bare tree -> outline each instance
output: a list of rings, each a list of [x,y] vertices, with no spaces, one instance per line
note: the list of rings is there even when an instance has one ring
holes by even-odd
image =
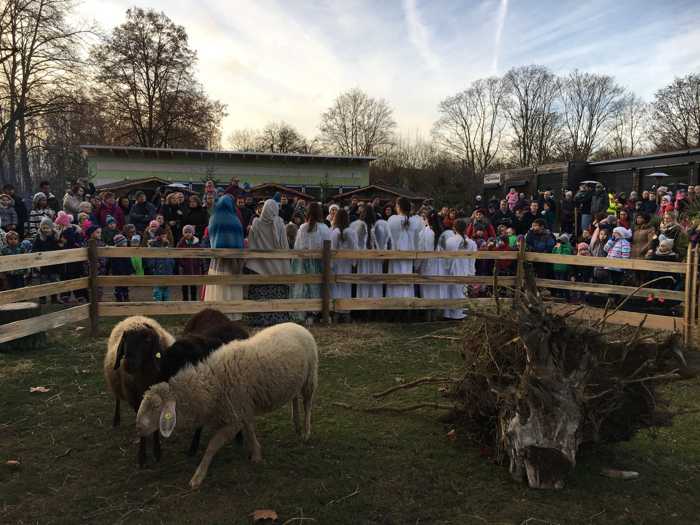
[[[684,77],[675,79],[673,83],[657,92],[653,104],[653,140],[658,149],[664,150],[683,149],[700,147],[700,74],[690,74]]]
[[[236,151],[252,151],[286,153],[315,153],[319,151],[317,139],[309,140],[294,127],[286,122],[270,122],[261,130],[247,128],[233,131],[228,138],[229,147]]]
[[[614,115],[609,134],[608,147],[613,157],[628,157],[641,154],[645,148],[649,131],[649,105],[633,94],[629,94],[622,99],[618,112]]]
[[[444,100],[439,104],[439,118],[433,126],[433,134],[435,141],[449,153],[462,161],[471,172],[481,176],[491,165],[498,154],[505,125],[505,106],[506,90],[504,82],[497,78],[476,80],[468,89]]]
[[[259,144],[258,141],[260,134],[259,130],[248,128],[235,130],[230,133],[227,139],[228,147],[234,151],[244,152],[249,151],[249,152],[258,151]]]
[[[561,91],[566,140],[565,145],[567,156],[573,160],[587,160],[602,141],[606,138],[607,128],[618,112],[625,93],[623,88],[616,84],[613,77],[582,72],[575,70],[564,79]]]
[[[520,166],[537,165],[552,160],[555,155],[555,148],[560,131],[561,119],[556,109],[556,103],[560,90],[560,80],[544,66],[531,65],[511,69],[504,77],[508,93],[504,106],[514,138],[512,146],[515,151],[515,161]]]
[[[117,27],[98,45],[93,48],[91,59],[96,71],[96,91],[115,125],[115,142],[150,147],[205,147],[213,142],[218,142],[218,131],[225,107],[218,102],[209,100],[194,76],[196,53],[189,47],[187,34],[184,27],[176,25],[163,13],[137,8],[127,10],[127,21]],[[213,141],[209,134],[213,132],[216,136]]]
[[[393,118],[393,111],[384,99],[375,99],[358,89],[353,89],[338,96],[331,107],[322,114],[320,128],[322,142],[331,150],[342,155],[358,155],[369,156],[374,154],[377,148],[391,145],[396,124]]]

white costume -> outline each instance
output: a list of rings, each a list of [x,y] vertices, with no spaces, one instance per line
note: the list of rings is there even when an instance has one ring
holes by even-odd
[[[437,257],[432,257],[428,259],[420,259],[418,262],[418,270],[420,275],[427,276],[437,276],[444,275],[444,273],[441,261]],[[419,233],[418,248],[419,251],[424,251],[435,252],[435,233],[429,226],[425,226]],[[441,285],[437,284],[420,284],[420,293],[422,298],[431,299],[441,299]]]
[[[456,235],[453,229],[449,229],[442,232],[438,240],[438,244],[437,249],[438,252],[447,250],[446,244],[448,239]],[[441,275],[448,275],[449,267],[449,259],[440,258],[439,260]],[[449,285],[445,284],[440,285],[441,294],[441,298],[448,298],[449,289]]]
[[[356,231],[351,228],[346,228],[343,233],[343,238],[341,241],[341,233],[339,228],[334,228],[331,233],[331,246],[333,250],[358,250],[358,240]],[[335,299],[348,299],[352,297],[352,283],[341,283],[332,285],[332,297]],[[353,265],[355,261],[350,259],[333,259],[332,270],[334,274],[351,274]]]
[[[471,276],[475,275],[475,259],[471,258],[452,258],[447,260],[447,275],[454,276]],[[457,251],[461,250],[470,251],[477,251],[476,243],[470,239],[456,234],[446,240],[446,251]],[[447,286],[447,299],[465,299],[465,285],[461,284],[451,284]],[[463,319],[466,317],[462,308],[444,309],[444,317],[450,319]]]
[[[321,250],[323,247],[323,240],[331,240],[331,233],[329,228],[323,223],[316,223],[313,233],[308,231],[309,226],[307,222],[300,226],[295,240],[294,249],[297,250]]]
[[[418,216],[393,215],[387,220],[391,237],[392,249],[399,251],[415,251],[417,247],[418,234],[422,227],[421,220]],[[410,260],[390,260],[388,274],[412,274],[414,262]],[[387,297],[414,297],[414,285],[387,285]]]

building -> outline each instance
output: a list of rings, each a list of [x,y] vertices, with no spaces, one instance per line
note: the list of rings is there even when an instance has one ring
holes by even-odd
[[[520,192],[531,194],[538,191],[551,190],[560,195],[562,189],[576,189],[583,180],[593,180],[601,182],[609,189],[616,192],[642,191],[657,185],[673,186],[693,184],[700,184],[697,165],[700,161],[700,148],[672,152],[591,162],[583,161],[574,161],[544,165],[531,168],[522,168],[484,175],[484,193],[488,196],[494,195],[501,196],[508,192],[510,187],[514,187]],[[666,177],[656,177],[655,173],[664,173]]]
[[[206,180],[212,179],[220,186],[226,186],[233,177],[239,178],[241,186],[247,185],[253,187],[268,183],[280,184],[295,190],[318,197],[324,190],[331,193],[342,192],[369,185],[369,166],[374,157],[358,157],[322,155],[244,152],[132,147],[96,145],[80,146],[87,159],[89,172],[96,187],[138,179],[158,178],[174,183],[182,183],[195,190],[200,190]]]
[[[399,188],[383,185],[372,184],[364,187],[341,193],[332,196],[331,199],[338,201],[348,201],[356,196],[359,200],[366,201],[371,201],[375,198],[379,198],[382,205],[395,202],[400,197],[404,197],[413,203],[420,204],[429,197],[417,194],[411,191]]]

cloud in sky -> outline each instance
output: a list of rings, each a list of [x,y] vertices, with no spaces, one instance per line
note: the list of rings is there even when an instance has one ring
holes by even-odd
[[[669,0],[663,3],[649,0],[588,0],[524,0],[510,3],[506,0],[459,1],[397,0],[386,2],[366,0],[190,0],[186,1],[144,0],[137,5],[165,12],[174,22],[184,26],[199,57],[199,76],[209,95],[227,104],[229,113],[224,123],[224,136],[234,129],[248,127],[258,128],[273,120],[286,120],[311,137],[316,134],[320,115],[340,92],[355,87],[390,102],[402,133],[428,135],[440,100],[465,88],[475,79],[505,72],[512,66],[539,63],[561,74],[576,68],[614,75],[620,83],[647,99],[676,76],[700,71],[700,28],[693,22],[700,17],[700,3],[695,0]],[[96,21],[107,31],[122,21],[133,0],[83,0],[75,16]]]

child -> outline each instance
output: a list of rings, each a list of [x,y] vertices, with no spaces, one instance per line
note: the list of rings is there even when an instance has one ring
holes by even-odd
[[[203,271],[202,263],[202,259],[177,259],[178,275],[202,275]],[[199,248],[199,240],[195,235],[195,227],[191,225],[185,225],[182,230],[182,237],[178,243],[177,248]],[[185,301],[196,301],[198,297],[197,289],[197,285],[182,285],[182,299]]]
[[[72,249],[79,248],[84,246],[84,241],[82,233],[78,227],[72,224],[73,216],[62,211],[59,211],[55,221],[56,227],[56,233],[60,249]],[[62,280],[68,280],[80,278],[85,275],[83,262],[72,262],[67,264],[63,267]],[[79,302],[87,302],[88,294],[86,289],[83,289],[74,291],[75,300]],[[71,302],[71,292],[64,292],[61,296],[61,302]]]
[[[0,194],[0,223],[2,224],[2,228],[6,231],[16,230],[18,220],[18,216],[14,206],[15,203],[13,198],[7,194]]]
[[[1,255],[17,255],[26,253],[24,246],[20,245],[18,232],[10,231],[6,235],[6,246],[0,251]],[[13,289],[25,287],[25,280],[26,270],[20,269],[16,270],[12,270],[5,273],[8,289]]]
[[[136,227],[132,224],[126,224],[123,229],[122,232],[128,243],[131,239],[136,233]]]
[[[150,258],[146,260],[146,265],[149,270],[149,274],[154,275],[173,275],[175,272],[175,259],[171,258],[162,257],[160,258]],[[165,248],[169,246],[167,231],[160,227],[156,232],[156,237],[148,242],[149,247],[156,248]],[[153,291],[153,297],[155,301],[169,301],[169,290],[168,286],[154,286]]]
[[[43,252],[54,251],[59,249],[58,241],[55,234],[53,221],[48,217],[43,217],[39,223],[36,236],[33,243],[33,252]],[[60,267],[57,265],[51,265],[49,266],[42,266],[39,271],[39,278],[41,284],[59,281],[59,273]],[[51,296],[51,303],[58,303],[58,298],[55,294]],[[46,298],[42,297],[41,302],[43,305],[46,301]]]
[[[564,233],[559,235],[556,243],[552,251],[553,254],[566,255],[572,255],[572,248],[569,242],[569,236]],[[553,264],[554,279],[566,281],[569,279],[569,266],[565,264]],[[559,290],[555,290],[555,295],[560,297],[569,298],[569,294],[567,290]]]
[[[666,238],[662,235],[656,250],[646,255],[647,260],[670,262],[679,262],[678,254],[674,250],[674,239]],[[681,277],[677,274],[670,274],[667,272],[650,272],[649,279],[650,280],[663,276],[670,276],[674,278],[674,281],[667,279],[660,280],[653,284],[654,288],[673,290],[681,281]],[[652,293],[647,296],[647,302],[653,302],[655,297]],[[658,303],[665,303],[664,297],[657,297]]]
[[[142,240],[141,241],[142,246],[146,247],[149,246],[149,242],[156,240],[158,236],[158,232],[161,227],[157,220],[152,220],[144,231]]]
[[[141,276],[145,275],[143,263],[143,259],[138,256],[132,256],[130,260],[131,260],[132,270],[134,275]],[[137,234],[133,235],[129,241],[129,245],[132,247],[139,247],[141,243],[141,236]]]
[[[472,240],[465,237],[467,226],[464,220],[460,219],[455,222],[454,228],[455,234],[446,240],[446,251],[456,251],[460,250],[477,251],[476,243]],[[475,261],[471,258],[451,258],[447,260],[447,270],[446,274],[450,276],[471,276],[475,275]],[[447,299],[465,299],[465,286],[461,284],[452,284],[446,286],[447,290]],[[464,308],[444,309],[444,318],[449,319],[460,320],[465,318]]]
[[[607,258],[614,259],[630,259],[631,245],[628,239],[632,238],[632,232],[624,227],[618,226],[613,229],[612,238],[605,244],[604,248]],[[621,284],[623,280],[624,272],[623,268],[608,267],[610,278],[613,284]]]
[[[106,246],[114,245],[114,237],[119,233],[118,228],[118,224],[116,220],[112,215],[108,215],[106,219],[106,227],[102,231],[102,240]]]
[[[552,206],[550,202],[545,200],[543,203],[543,210],[541,213],[542,218],[545,220],[546,226],[552,232],[554,229],[556,217],[554,210],[553,212]]]
[[[510,211],[513,212],[520,199],[519,195],[518,194],[515,189],[516,188],[510,188],[510,190],[506,197]]]
[[[108,259],[108,273],[111,275],[120,275],[124,276],[133,274],[133,269],[130,258],[126,257],[118,257]],[[124,286],[118,286],[114,288],[114,294],[116,302],[129,302],[129,288]],[[125,236],[121,234],[116,234],[113,239],[115,247],[127,247],[127,240]]]

